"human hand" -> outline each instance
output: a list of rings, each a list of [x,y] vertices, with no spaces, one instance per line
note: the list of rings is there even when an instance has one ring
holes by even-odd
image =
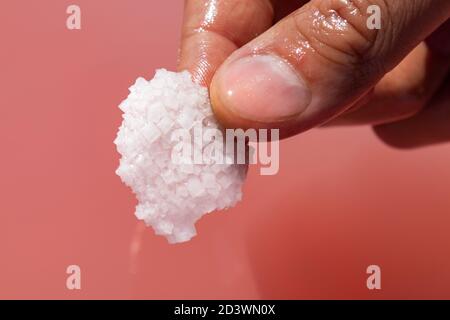
[[[186,0],[179,66],[181,70],[188,69],[196,80],[209,88],[214,112],[224,126],[238,128],[279,128],[281,137],[287,137],[320,125],[371,124],[382,139],[401,148],[450,140],[450,84],[448,73],[450,66],[450,1],[445,0],[204,0]],[[367,28],[368,5],[377,5],[381,10],[381,30]]]

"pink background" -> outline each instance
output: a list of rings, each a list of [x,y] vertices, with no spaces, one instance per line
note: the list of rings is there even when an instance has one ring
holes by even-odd
[[[66,30],[66,8],[72,1],[53,0],[29,1],[2,1],[0,7],[0,85],[1,91],[0,126],[1,149],[0,166],[0,298],[364,298],[450,298],[450,146],[445,145],[412,151],[394,150],[382,144],[368,128],[325,129],[312,131],[282,143],[280,171],[277,176],[259,176],[257,168],[251,168],[242,203],[233,209],[204,217],[198,224],[199,235],[187,244],[171,246],[134,218],[135,198],[114,173],[118,163],[118,155],[112,142],[121,121],[121,113],[117,106],[127,95],[127,89],[137,76],[152,77],[155,67],[175,68],[183,1],[116,0],[76,0],[82,11],[82,31]],[[375,263],[382,268],[382,291],[369,291],[366,287],[366,267]],[[82,290],[66,290],[66,266],[78,264],[82,271]]]

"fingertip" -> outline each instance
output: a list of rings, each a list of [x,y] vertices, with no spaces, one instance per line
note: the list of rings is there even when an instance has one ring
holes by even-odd
[[[192,74],[193,81],[208,87],[216,70],[232,52],[269,28],[273,17],[273,8],[267,0],[253,1],[230,0],[224,1],[194,0],[186,0],[178,64],[178,71],[187,70]]]

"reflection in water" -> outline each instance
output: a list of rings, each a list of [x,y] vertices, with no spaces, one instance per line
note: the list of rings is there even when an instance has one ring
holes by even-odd
[[[158,299],[253,299],[260,298],[258,292],[250,263],[246,242],[239,221],[246,216],[230,209],[226,212],[219,212],[199,221],[199,235],[186,243],[169,244],[166,239],[156,236],[151,228],[147,228],[143,223],[137,223],[130,245],[130,258],[129,269],[132,276],[132,293],[135,298]]]
[[[139,253],[141,252],[142,248],[142,242],[143,234],[146,230],[147,228],[144,223],[143,224],[141,221],[136,224],[135,230],[132,237],[130,245],[130,252],[129,271],[132,275],[136,275],[138,272],[138,265],[139,267],[138,261]]]

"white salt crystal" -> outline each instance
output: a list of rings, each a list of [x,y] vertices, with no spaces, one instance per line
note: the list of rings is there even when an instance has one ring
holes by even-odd
[[[223,173],[222,173],[218,175],[217,178],[218,183],[224,188],[228,188],[233,182],[234,178],[230,176]]]
[[[220,189],[216,187],[217,188],[208,188],[207,191],[209,195],[210,193],[210,195],[214,197],[212,198],[217,198],[220,194]]]
[[[135,214],[137,218],[152,226],[156,234],[164,235],[170,243],[184,242],[196,235],[195,222],[208,212],[233,206],[242,198],[241,188],[245,178],[246,166],[231,164],[217,164],[204,158],[202,164],[178,164],[173,162],[171,157],[173,148],[179,141],[170,139],[172,134],[176,129],[190,129],[199,124],[204,128],[220,128],[212,115],[207,89],[192,82],[189,72],[173,73],[160,68],[152,80],[148,81],[139,77],[130,88],[130,95],[118,107],[125,113],[117,137],[114,141],[121,156],[120,164],[116,172],[125,184],[131,187],[139,202]],[[201,145],[194,141],[192,152],[202,152]]]
[[[190,129],[194,126],[194,122],[195,118],[194,114],[190,113],[180,113],[177,118],[177,123],[181,125],[182,128],[186,129]]]
[[[150,122],[148,122],[141,127],[141,133],[147,142],[150,144],[154,142],[156,140],[161,136],[161,132],[160,131],[155,125]]]
[[[155,102],[149,101],[146,103],[147,113],[147,118],[146,120],[150,122],[155,123],[159,122],[167,113],[165,108],[163,104],[160,102]]]
[[[201,178],[202,182],[206,189],[207,188],[214,188],[216,184],[216,175],[210,172],[202,172],[201,174]]]
[[[197,197],[201,196],[204,192],[204,188],[202,186],[200,179],[199,179],[196,177],[191,177],[187,182],[187,187],[189,192],[192,197]]]
[[[161,131],[164,134],[168,133],[170,129],[171,129],[173,125],[173,121],[168,117],[164,117],[156,124],[157,126]]]

